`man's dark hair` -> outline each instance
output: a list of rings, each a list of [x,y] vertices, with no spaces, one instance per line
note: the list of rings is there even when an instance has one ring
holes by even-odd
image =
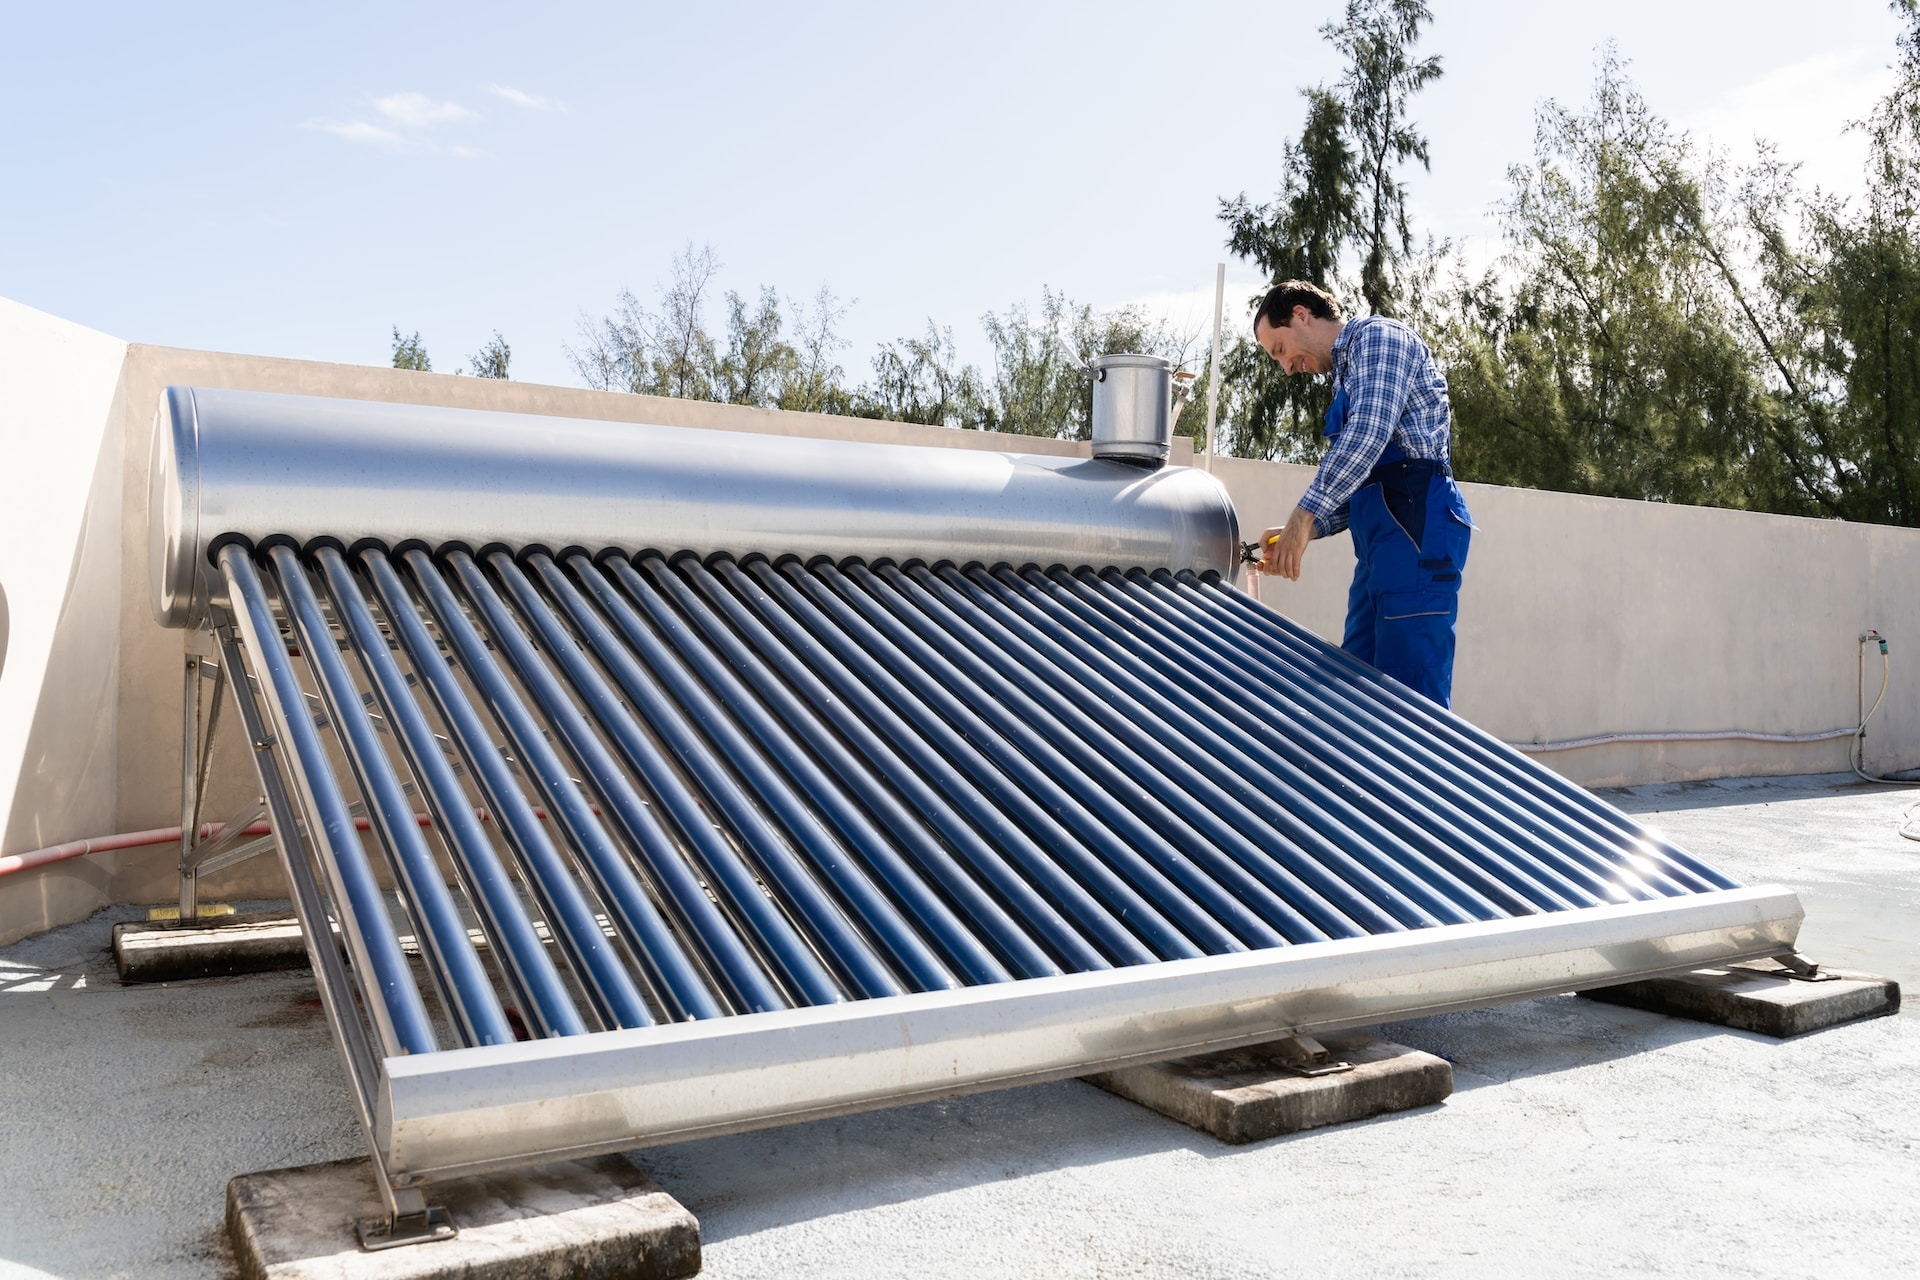
[[[1304,306],[1312,316],[1323,319],[1339,320],[1343,318],[1340,306],[1333,296],[1318,285],[1303,280],[1289,280],[1276,285],[1264,296],[1255,313],[1253,323],[1256,330],[1261,319],[1275,327],[1289,327],[1295,306]]]

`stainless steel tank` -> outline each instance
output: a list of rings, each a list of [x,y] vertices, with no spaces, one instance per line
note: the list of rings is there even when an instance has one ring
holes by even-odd
[[[441,545],[482,539],[506,546],[751,553],[884,559],[1193,570],[1232,573],[1238,525],[1227,493],[1211,476],[1185,467],[1148,474],[1109,461],[845,441],[177,386],[163,393],[155,427],[149,499],[152,610],[163,626],[194,627],[203,619],[214,575],[208,555],[221,536],[361,539]]]

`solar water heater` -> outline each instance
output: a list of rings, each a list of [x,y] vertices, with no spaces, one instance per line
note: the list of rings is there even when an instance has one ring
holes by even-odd
[[[233,693],[327,1013],[396,1223],[418,1222],[434,1180],[1049,1079],[1790,951],[1802,911],[1785,889],[1744,887],[1603,802],[1353,659],[1231,586],[1239,545],[1234,507],[1213,476],[1146,457],[1038,457],[176,386],[158,413],[150,509],[153,607],[161,624],[194,632],[188,690],[210,671]],[[183,772],[192,810],[205,771],[190,751]]]

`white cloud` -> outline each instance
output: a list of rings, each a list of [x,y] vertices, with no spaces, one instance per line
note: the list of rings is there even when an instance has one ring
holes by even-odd
[[[453,101],[436,101],[419,92],[405,91],[374,99],[372,104],[377,111],[401,127],[423,129],[446,123],[480,118],[477,113]]]
[[[483,119],[479,113],[451,100],[436,100],[420,92],[400,91],[371,99],[369,104],[381,119],[379,123],[367,120],[342,121],[324,118],[309,120],[305,126],[353,142],[372,144],[398,151],[431,152],[443,150],[427,135],[437,127]],[[449,149],[456,156],[466,157],[482,154],[471,146],[454,146]]]
[[[483,121],[481,113],[452,100],[438,100],[418,91],[399,91],[367,100],[378,120],[339,120],[316,117],[304,126],[351,142],[366,143],[404,152],[449,154],[457,158],[476,158],[487,153],[477,146],[440,141],[434,136],[437,129]],[[565,105],[554,99],[505,86],[489,85],[488,92],[524,109],[548,112],[565,112]]]
[[[564,103],[546,96],[525,91],[514,87],[495,84],[490,84],[487,91],[512,104],[529,110],[559,112],[564,113],[567,109]]]
[[[337,121],[325,119],[315,119],[307,122],[303,127],[332,134],[349,141],[397,148],[404,144],[404,139],[397,133],[365,121]]]
[[[1861,190],[1867,145],[1861,133],[1846,131],[1849,122],[1867,117],[1892,85],[1893,73],[1885,64],[1885,50],[1872,45],[1821,54],[1770,71],[1749,83],[1726,92],[1707,108],[1680,122],[1698,137],[1726,148],[1737,163],[1753,158],[1755,137],[1776,143],[1783,159],[1800,161],[1802,181],[1841,195]]]

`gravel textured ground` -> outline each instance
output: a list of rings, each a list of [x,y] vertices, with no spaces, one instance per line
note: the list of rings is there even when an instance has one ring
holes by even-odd
[[[1784,1043],[1566,997],[1393,1025],[1383,1033],[1456,1063],[1456,1095],[1439,1108],[1232,1149],[1075,1081],[642,1152],[635,1158],[701,1218],[709,1277],[948,1276],[1149,1277],[1662,1275],[1767,1277],[1912,1275],[1920,1253],[1920,1016],[1878,1019]],[[235,1173],[358,1154],[360,1141],[309,976],[297,973],[135,988],[118,986],[105,948],[118,911],[0,950],[0,1276],[214,1277],[232,1270],[219,1231],[224,1181]],[[1608,796],[1749,883],[1781,882],[1801,891],[1809,913],[1803,947],[1812,957],[1905,979],[1920,977],[1920,846],[1895,835],[1898,816],[1920,793],[1798,778],[1637,789]]]

